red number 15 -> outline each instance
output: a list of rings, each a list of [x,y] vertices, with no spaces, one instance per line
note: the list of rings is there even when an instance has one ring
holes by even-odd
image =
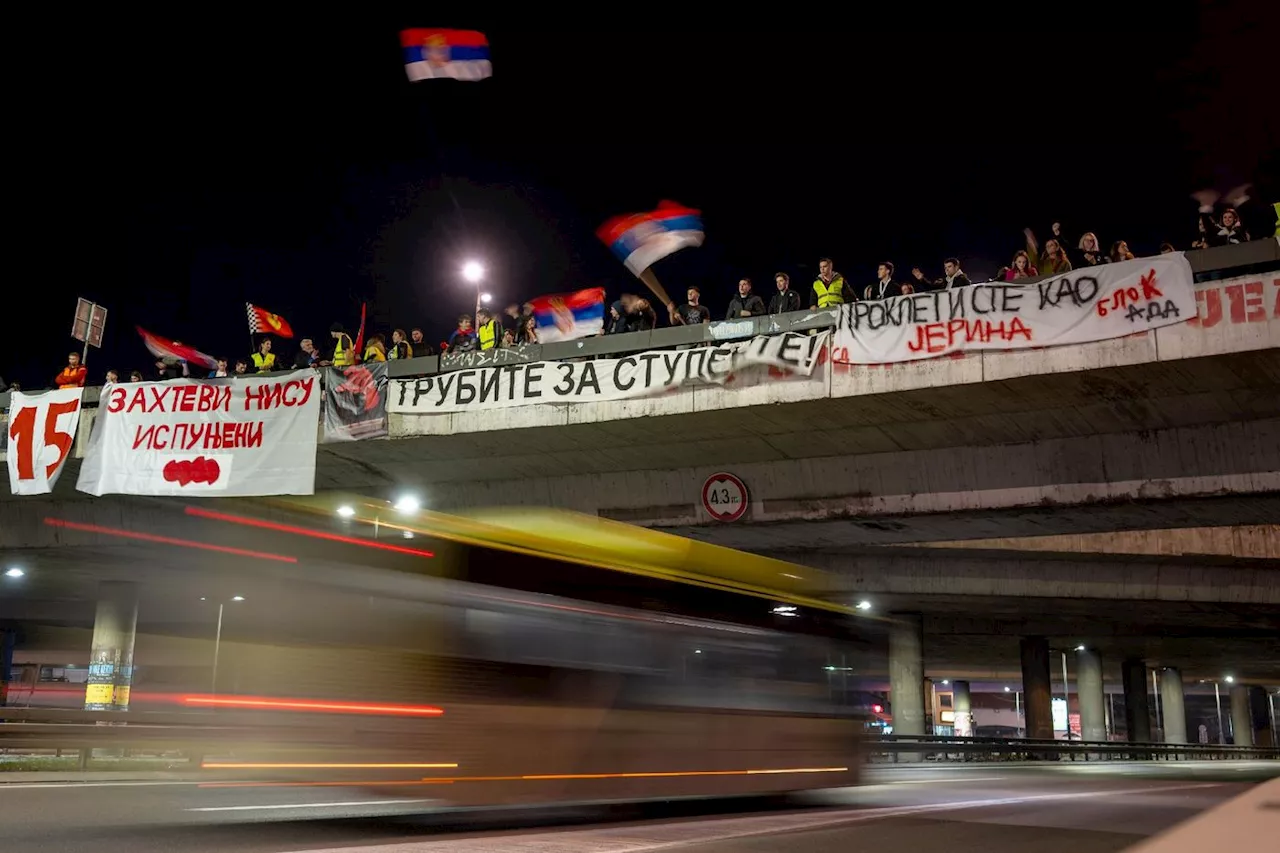
[[[38,407],[23,407],[12,419],[9,428],[9,436],[16,444],[18,480],[35,480],[33,444]],[[47,466],[45,478],[52,477],[64,461],[72,448],[74,436],[58,429],[57,422],[62,415],[77,411],[80,404],[79,399],[48,404],[44,421],[44,445],[50,447],[56,447],[59,451],[56,460]]]

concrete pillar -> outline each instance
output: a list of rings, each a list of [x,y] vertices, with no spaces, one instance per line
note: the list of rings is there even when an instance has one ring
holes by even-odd
[[[1233,685],[1230,690],[1230,703],[1231,725],[1235,746],[1253,746],[1253,724],[1250,691],[1246,685]]]
[[[1251,719],[1253,724],[1253,745],[1262,748],[1270,748],[1274,746],[1270,721],[1269,700],[1270,698],[1264,688],[1259,686],[1250,686],[1249,689]]]
[[[1054,736],[1051,699],[1050,658],[1048,640],[1043,637],[1028,637],[1022,639],[1020,644],[1022,676],[1027,739],[1053,740]]]
[[[1086,649],[1077,651],[1077,688],[1082,741],[1090,742],[1102,742],[1107,740],[1106,702],[1101,658],[1098,652]]]
[[[1124,660],[1122,667],[1125,713],[1128,741],[1132,743],[1148,743],[1152,740],[1147,681],[1147,670],[1143,660],[1135,658]]]
[[[892,614],[894,623],[890,630],[889,647],[890,694],[894,734],[905,735],[920,735],[925,733],[925,708],[922,616],[915,614]]]
[[[1163,719],[1164,743],[1169,744],[1188,744],[1187,719],[1185,710],[1184,687],[1181,671],[1174,667],[1165,667],[1160,675],[1160,695],[1163,707]]]
[[[128,710],[132,677],[134,648],[138,610],[136,584],[124,582],[105,582],[100,585],[95,620],[88,678],[86,684],[85,709],[95,711],[121,711]]]
[[[952,681],[952,708],[955,720],[954,726],[956,735],[960,737],[973,737],[973,722],[970,685],[970,681]]]
[[[9,686],[9,680],[12,669],[12,661],[16,638],[15,632],[10,630],[0,630],[0,707],[6,706],[7,702]]]

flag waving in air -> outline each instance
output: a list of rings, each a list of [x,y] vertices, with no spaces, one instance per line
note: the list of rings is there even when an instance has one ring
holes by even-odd
[[[293,338],[293,332],[289,323],[283,318],[251,303],[246,303],[249,329],[250,334],[271,334],[283,338]]]
[[[700,212],[671,201],[662,201],[655,211],[613,217],[597,230],[597,235],[614,253],[632,273],[638,277],[656,262],[684,248],[701,246],[705,238]]]
[[[466,81],[477,81],[490,77],[492,72],[487,39],[483,33],[475,31],[443,29],[404,29],[400,34],[406,73],[411,82],[433,79],[452,79]]]
[[[543,296],[533,299],[530,304],[536,319],[538,342],[543,343],[572,340],[597,334],[602,331],[604,323],[604,306],[605,290],[601,288],[591,288],[572,293]]]
[[[153,334],[140,327],[135,327],[142,338],[145,346],[157,359],[174,359],[192,364],[203,365],[212,369],[216,369],[218,365],[215,358],[183,344]]]

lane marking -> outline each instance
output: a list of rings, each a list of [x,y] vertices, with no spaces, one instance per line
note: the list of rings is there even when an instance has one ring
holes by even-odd
[[[913,806],[831,811],[810,814],[734,818],[686,823],[669,823],[643,827],[626,827],[517,836],[508,834],[482,838],[425,841],[373,846],[314,849],[294,853],[546,853],[554,843],[556,853],[594,853],[606,849],[613,853],[637,853],[693,847],[715,842],[822,829],[916,814],[977,809],[1033,802],[1149,794],[1219,787],[1228,783],[1198,783],[1193,784],[974,800]]]
[[[226,806],[187,808],[183,811],[194,812],[225,812],[270,810],[333,808],[359,807],[368,806],[408,804],[434,802],[426,799],[393,799],[391,800],[360,801],[283,804]]]

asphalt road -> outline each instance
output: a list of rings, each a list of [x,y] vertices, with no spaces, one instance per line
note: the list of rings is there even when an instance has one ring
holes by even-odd
[[[1190,762],[1165,764],[1022,767],[991,765],[963,767],[934,766],[872,770],[868,786],[822,793],[782,807],[737,802],[613,812],[611,823],[599,809],[450,814],[409,793],[399,798],[374,798],[360,791],[332,788],[210,788],[191,781],[0,781],[0,848],[28,853],[128,850],[132,853],[337,853],[533,853],[635,853],[658,849],[705,853],[825,853],[829,851],[943,849],[950,853],[1017,851],[1095,853],[1120,850],[1235,796],[1258,781],[1280,775],[1280,762]]]

